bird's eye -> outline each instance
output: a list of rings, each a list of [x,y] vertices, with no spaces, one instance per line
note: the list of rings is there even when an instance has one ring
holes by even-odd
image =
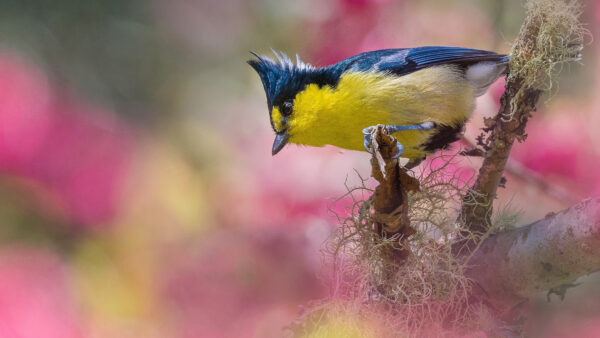
[[[281,109],[281,111],[282,115],[287,116],[291,115],[291,114],[293,110],[293,105],[290,101],[286,101],[282,104]]]

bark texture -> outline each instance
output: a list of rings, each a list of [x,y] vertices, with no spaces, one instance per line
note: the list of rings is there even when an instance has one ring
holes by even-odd
[[[497,115],[492,119],[486,119],[484,131],[488,133],[487,139],[483,133],[478,139],[478,143],[486,150],[485,159],[480,169],[475,184],[465,196],[461,214],[462,220],[472,232],[482,234],[489,228],[492,211],[492,205],[506,165],[512,146],[516,140],[523,140],[525,136],[525,128],[531,112],[534,111],[542,90],[527,85],[528,81],[524,78],[527,74],[511,72],[507,79],[504,93],[501,98],[501,106]],[[535,55],[537,46],[536,41],[540,27],[540,22],[528,16],[523,25],[517,39],[520,43],[516,44],[510,55],[519,55],[523,57],[529,55]]]
[[[398,141],[389,134],[383,125],[378,125],[372,137],[372,143],[373,155],[371,159],[372,175],[380,184],[376,189],[372,197],[374,213],[373,218],[375,222],[376,229],[380,236],[388,238],[395,235],[399,235],[399,241],[404,241],[415,232],[408,216],[408,191],[419,190],[419,182],[414,178],[410,176],[399,166],[398,159],[393,158],[397,151],[396,145]],[[390,252],[399,259],[404,259],[408,253],[405,248]]]
[[[557,214],[550,214],[545,218],[531,224],[493,235],[485,240],[469,261],[470,269],[467,274],[479,285],[478,296],[500,314],[510,316],[512,311],[536,293],[571,283],[579,277],[600,270],[600,197],[585,200]]]

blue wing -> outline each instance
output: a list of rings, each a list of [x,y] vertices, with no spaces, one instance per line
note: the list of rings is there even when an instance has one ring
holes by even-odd
[[[504,63],[508,62],[508,56],[488,51],[456,47],[429,46],[431,47],[420,47],[409,49],[388,49],[368,52],[357,55],[343,61],[338,64],[346,69],[361,71],[375,70],[380,71],[387,71],[399,75],[404,75],[425,68],[437,65],[448,64],[457,64],[465,67],[472,64],[483,61],[488,61],[500,63]]]

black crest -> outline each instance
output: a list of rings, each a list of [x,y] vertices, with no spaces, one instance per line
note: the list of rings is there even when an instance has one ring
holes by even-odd
[[[274,52],[279,62],[277,62],[268,57],[251,52],[259,60],[251,60],[247,62],[259,75],[263,84],[266,93],[269,112],[271,112],[273,106],[278,106],[283,102],[287,100],[293,100],[297,93],[301,91],[309,84],[314,83],[320,86],[327,85],[335,87],[341,74],[341,70],[332,67],[318,68],[303,62],[297,57],[296,65],[286,54]]]

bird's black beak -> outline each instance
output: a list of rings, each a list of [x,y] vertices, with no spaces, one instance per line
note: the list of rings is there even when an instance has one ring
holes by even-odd
[[[277,154],[286,145],[289,138],[289,135],[287,131],[283,131],[278,133],[277,132],[273,145],[272,150],[272,154],[273,156]]]

